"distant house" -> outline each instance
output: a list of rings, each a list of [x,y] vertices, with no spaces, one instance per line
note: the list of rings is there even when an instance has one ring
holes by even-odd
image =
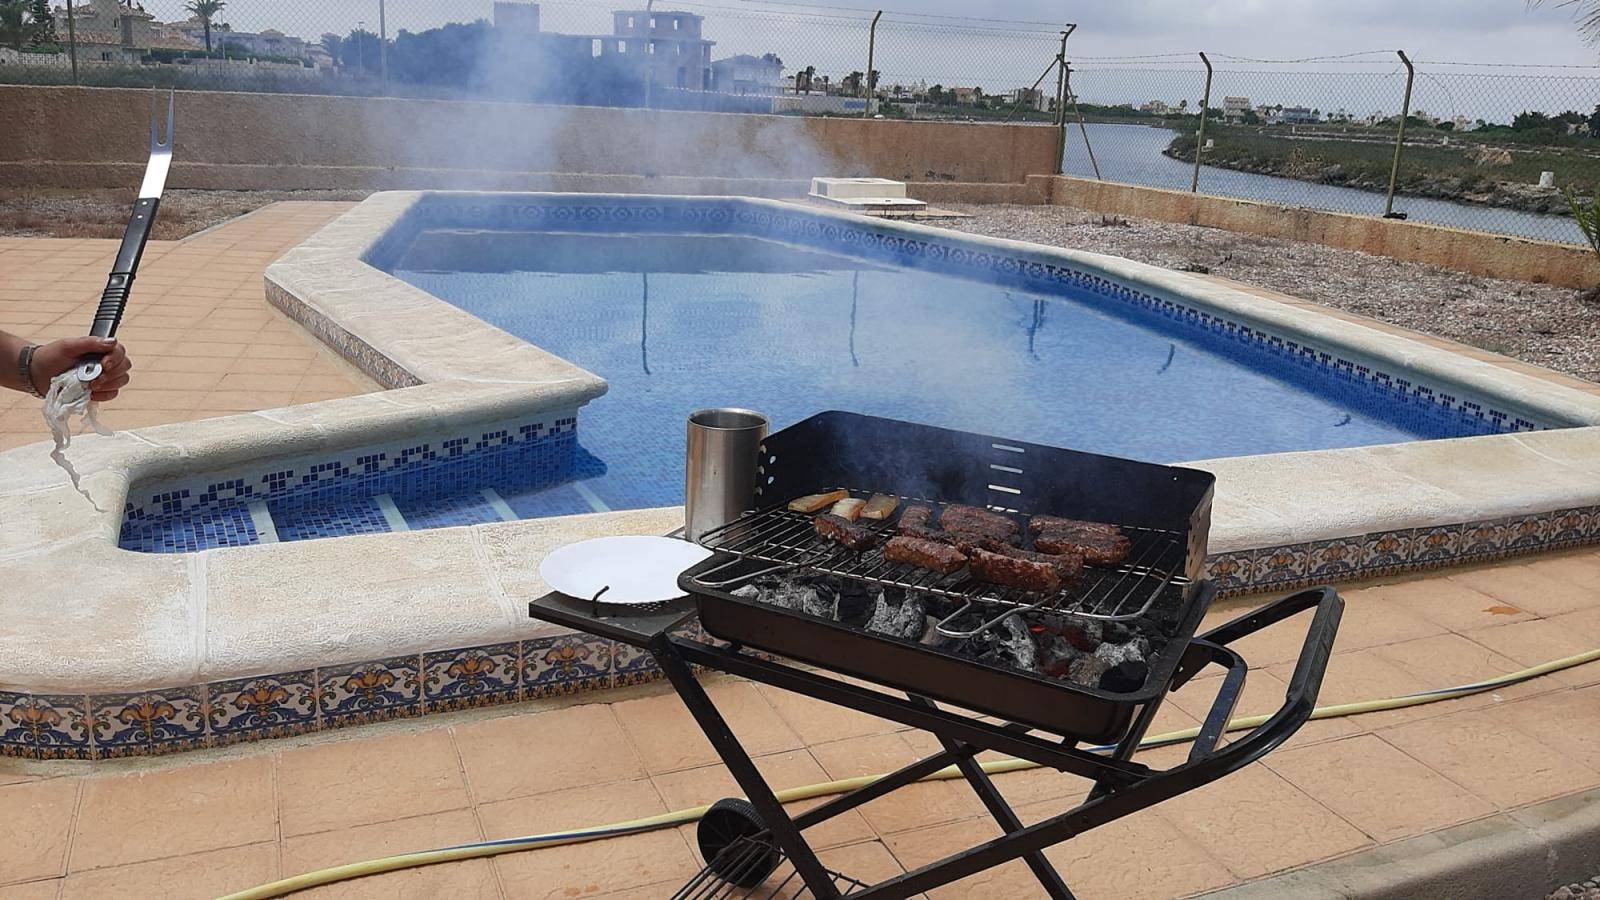
[[[711,62],[711,89],[725,93],[768,95],[778,95],[784,92],[783,62],[776,55],[769,53],[759,57],[747,54],[741,54]]]
[[[151,49],[169,49],[188,50],[203,49],[203,44],[156,22],[154,16],[134,6],[121,3],[117,0],[91,0],[87,3],[75,2],[73,7],[75,36],[80,58],[110,62],[139,62]],[[58,21],[65,21],[67,12],[63,9],[56,13]]]
[[[708,92],[712,82],[711,52],[714,42],[702,39],[702,16],[687,11],[628,9],[613,11],[611,34],[572,34],[541,31],[538,4],[501,0],[493,4],[493,26],[502,46],[499,51],[508,58],[534,60],[533,66],[524,76],[529,94],[550,101],[608,105],[644,102],[667,104],[675,102],[666,96],[675,90]],[[528,53],[527,44],[533,44],[538,49]]]
[[[1150,100],[1145,103],[1140,105],[1139,110],[1143,112],[1150,113],[1156,115],[1166,115],[1172,110],[1164,101],[1158,100]]]
[[[1320,116],[1310,108],[1302,107],[1285,107],[1278,111],[1274,122],[1291,125],[1314,124],[1320,122]]]
[[[1223,117],[1226,122],[1236,124],[1243,122],[1252,112],[1250,101],[1248,97],[1237,97],[1229,96],[1224,98],[1223,109]]]
[[[274,29],[268,29],[258,33],[242,32],[213,26],[212,33],[213,48],[226,48],[230,57],[241,55],[308,59],[308,45],[303,39],[286,35]],[[197,18],[176,26],[183,34],[203,44],[204,24]]]
[[[955,97],[955,102],[959,105],[973,105],[980,96],[978,89],[974,87],[952,87],[945,92]]]

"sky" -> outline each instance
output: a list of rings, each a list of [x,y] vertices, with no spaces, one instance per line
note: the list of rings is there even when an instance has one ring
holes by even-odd
[[[975,86],[993,94],[1034,83],[1049,66],[1059,45],[1060,18],[1076,23],[1069,47],[1074,92],[1086,102],[1199,101],[1204,75],[1194,51],[1207,50],[1219,70],[1212,97],[1247,95],[1253,102],[1348,110],[1359,116],[1397,111],[1405,79],[1394,49],[1404,49],[1419,63],[1414,104],[1435,115],[1504,122],[1523,109],[1591,111],[1600,99],[1600,49],[1583,41],[1570,9],[1553,0],[1533,9],[1522,0],[1089,0],[1073,3],[1056,0],[896,0],[878,27],[874,63],[885,85],[918,83]],[[872,0],[813,0],[813,6],[789,0],[656,0],[655,10],[686,9],[705,15],[705,37],[716,42],[712,57],[776,52],[790,74],[809,65],[835,82],[850,71],[864,69]],[[219,19],[248,32],[270,27],[314,40],[324,32],[344,34],[361,25],[376,32],[381,2],[389,34],[492,17],[492,0],[231,0]],[[541,0],[542,30],[572,33],[610,33],[610,10],[644,6],[644,0]],[[143,0],[145,8],[162,20],[183,19],[182,0]],[[1250,62],[1363,53],[1367,56],[1293,64]],[[1443,62],[1498,65],[1466,71]],[[1172,53],[1154,61],[1106,59]],[[1041,86],[1054,94],[1053,74]]]

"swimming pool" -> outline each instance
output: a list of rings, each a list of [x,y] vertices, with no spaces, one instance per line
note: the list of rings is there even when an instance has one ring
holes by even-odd
[[[120,542],[123,548],[155,552],[668,506],[681,503],[684,416],[695,407],[735,405],[761,409],[779,429],[821,411],[839,409],[1160,462],[1356,447],[1573,425],[1494,388],[1480,394],[1410,341],[1381,347],[1384,336],[1270,302],[1260,310],[1227,287],[1122,261],[739,198],[425,194],[367,232],[367,243],[343,247],[355,266],[320,295],[352,309],[346,331],[295,300],[283,306],[394,388],[472,373],[464,384],[525,383],[531,391],[554,391],[533,417],[427,432],[401,442],[273,463],[268,470],[225,472],[130,488]]]
[[[1045,443],[1159,462],[1387,443],[1484,433],[1482,423],[1416,404],[1394,403],[1377,390],[1333,378],[1150,312],[1126,309],[1084,290],[1037,291],[752,237],[702,234],[426,230],[417,234],[389,271],[487,322],[600,374],[611,389],[585,409],[579,443],[586,455],[575,474],[596,501],[618,510],[682,503],[683,415],[696,407],[731,405],[760,409],[780,428],[821,411],[837,408],[981,433],[1020,435]]]

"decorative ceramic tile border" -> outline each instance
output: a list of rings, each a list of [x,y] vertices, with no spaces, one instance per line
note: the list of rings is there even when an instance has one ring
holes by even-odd
[[[1555,550],[1600,542],[1600,507],[1587,507],[1503,519],[1410,529],[1213,555],[1206,561],[1206,573],[1226,596],[1277,590],[1290,590],[1310,585],[1364,579]]]
[[[133,693],[102,695],[25,694],[0,691],[0,756],[45,760],[70,759],[89,760],[174,753],[410,717],[635,685],[663,677],[649,653],[596,636],[571,633],[450,650],[431,651],[351,664]],[[1600,542],[1600,506],[1492,521],[1392,532],[1215,555],[1207,559],[1206,571],[1226,596],[1303,587],[1495,559]],[[710,640],[692,619],[681,633],[696,640]]]

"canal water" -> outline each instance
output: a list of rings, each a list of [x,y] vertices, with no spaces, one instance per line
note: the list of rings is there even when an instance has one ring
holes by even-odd
[[[1177,132],[1164,128],[1133,124],[1092,123],[1085,126],[1102,177],[1109,181],[1188,190],[1193,176],[1193,164],[1170,158],[1162,153]],[[1384,195],[1376,192],[1203,165],[1198,186],[1201,193],[1374,216],[1383,214]],[[1580,244],[1584,240],[1575,223],[1569,218],[1436,199],[1396,195],[1394,208],[1412,220],[1466,229]],[[1062,170],[1068,175],[1095,177],[1078,126],[1069,126]]]

